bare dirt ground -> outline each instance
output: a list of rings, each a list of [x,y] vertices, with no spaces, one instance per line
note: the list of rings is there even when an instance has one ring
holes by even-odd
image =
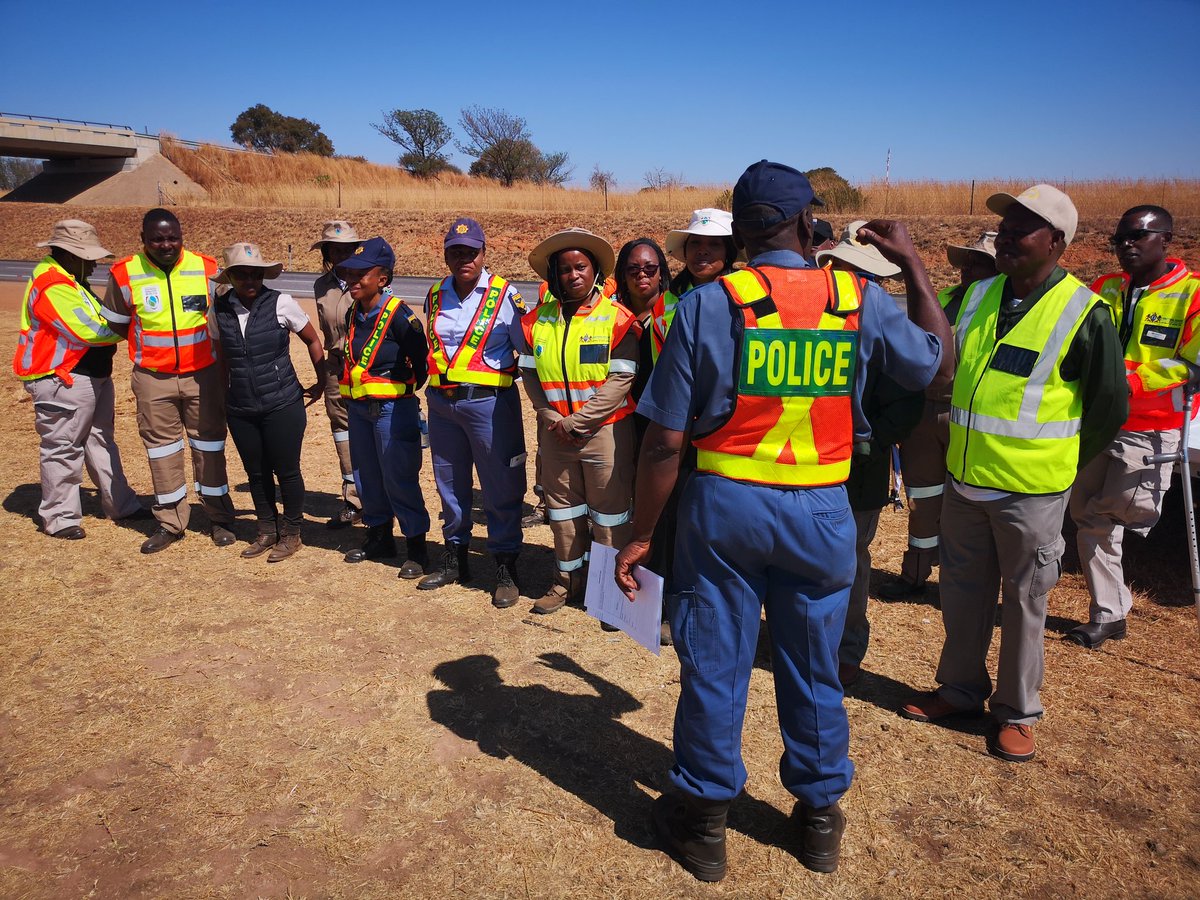
[[[872,641],[864,676],[846,698],[857,777],[844,802],[849,821],[841,870],[821,877],[799,866],[787,818],[793,803],[776,776],[780,747],[766,646],[752,678],[744,751],[751,778],[731,817],[729,877],[718,886],[703,886],[654,848],[646,817],[668,767],[679,668],[672,649],[656,658],[574,609],[536,618],[525,604],[500,613],[488,604],[492,570],[477,527],[472,584],[428,594],[396,578],[395,563],[344,564],[341,553],[362,541],[362,532],[329,532],[320,523],[337,508],[338,475],[324,410],[312,406],[303,462],[309,494],[303,552],[276,567],[211,545],[198,507],[186,540],[153,558],[137,553],[145,532],[102,520],[93,490],[85,491],[86,541],[66,544],[39,535],[34,517],[39,497],[36,443],[27,393],[9,376],[0,387],[5,439],[0,451],[0,554],[6,613],[0,623],[0,897],[634,897],[657,896],[810,897],[1190,897],[1200,883],[1200,670],[1177,491],[1150,540],[1127,540],[1135,600],[1129,639],[1089,653],[1058,639],[1087,609],[1081,577],[1068,572],[1053,593],[1046,634],[1047,674],[1037,759],[1017,766],[986,755],[983,719],[945,727],[903,721],[893,711],[911,691],[930,688],[943,634],[933,588],[921,603],[871,603]],[[122,350],[117,359],[118,437],[132,484],[145,497],[151,489]],[[529,529],[522,561],[528,594],[538,596],[552,577],[549,529]],[[876,580],[897,569],[905,540],[904,515],[885,510],[875,548]],[[241,541],[255,532],[244,474],[231,442],[228,457]],[[0,286],[0,346],[15,345],[18,285]],[[425,497],[436,517],[437,499],[426,464]]]

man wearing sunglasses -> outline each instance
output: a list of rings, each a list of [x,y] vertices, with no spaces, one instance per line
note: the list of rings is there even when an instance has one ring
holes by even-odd
[[[1122,271],[1099,278],[1091,287],[1110,305],[1122,345],[1130,398],[1130,415],[1113,441],[1079,473],[1071,501],[1071,514],[1077,526],[1077,547],[1091,598],[1088,621],[1069,631],[1066,639],[1093,650],[1107,641],[1126,638],[1126,620],[1133,599],[1123,577],[1122,544],[1125,529],[1145,536],[1160,517],[1163,496],[1170,485],[1171,463],[1146,466],[1144,456],[1173,453],[1178,449],[1182,427],[1181,387],[1200,372],[1196,367],[1200,350],[1200,275],[1190,271],[1182,260],[1167,256],[1173,233],[1172,216],[1160,206],[1137,206],[1123,214],[1110,241]]]

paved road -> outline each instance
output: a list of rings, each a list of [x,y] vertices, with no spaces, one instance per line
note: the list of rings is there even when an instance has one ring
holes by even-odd
[[[285,272],[277,279],[267,282],[268,286],[297,297],[312,297],[312,284],[319,273]],[[406,277],[394,278],[393,287],[396,294],[409,301],[422,302],[434,278]],[[29,278],[35,263],[27,261],[0,260],[0,282],[7,281],[24,282]],[[100,264],[90,280],[94,288],[102,290],[108,276],[108,265]],[[532,282],[514,282],[517,288],[527,300],[533,300],[539,284]]]

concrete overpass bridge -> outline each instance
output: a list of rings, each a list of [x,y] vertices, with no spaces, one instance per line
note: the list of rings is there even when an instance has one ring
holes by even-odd
[[[205,191],[162,155],[159,136],[139,133],[128,126],[0,112],[0,156],[22,157],[44,160],[42,173],[1,198],[4,202],[72,203],[82,205],[156,205],[176,203],[188,196],[203,195]]]

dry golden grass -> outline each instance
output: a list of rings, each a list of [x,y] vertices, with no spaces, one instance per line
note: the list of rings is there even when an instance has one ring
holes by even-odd
[[[992,193],[1004,191],[1017,195],[1035,181],[1027,181],[920,181],[896,182],[888,186],[880,179],[858,185],[866,200],[858,211],[867,216],[909,217],[914,216],[962,216],[970,213],[988,215],[985,202]],[[1140,204],[1156,204],[1168,209],[1177,217],[1192,217],[1200,215],[1200,181],[1184,179],[1115,179],[1111,180],[1087,180],[1051,183],[1069,194],[1081,217],[1117,217],[1125,210]]]

